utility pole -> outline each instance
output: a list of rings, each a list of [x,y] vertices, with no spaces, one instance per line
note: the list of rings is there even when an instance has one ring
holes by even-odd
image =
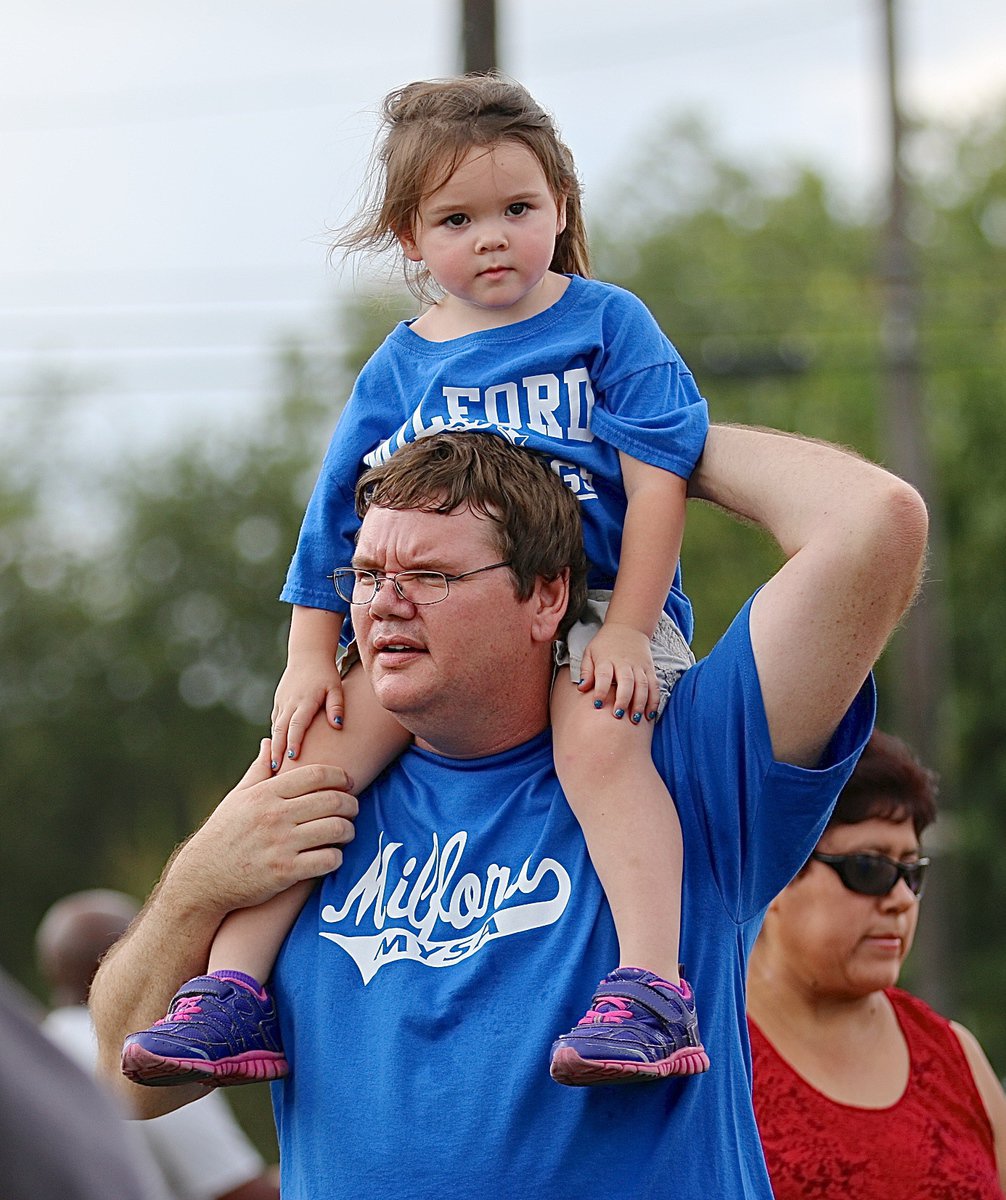
[[[463,73],[483,73],[498,70],[496,2],[492,0],[461,0],[461,61]]]
[[[922,301],[915,250],[908,232],[911,199],[904,154],[906,123],[899,95],[897,0],[880,0],[883,12],[885,81],[889,135],[888,215],[883,237],[883,297],[882,350],[885,380],[885,430],[888,466],[919,489],[930,510],[930,554],[928,575],[923,592],[892,643],[894,728],[941,777],[941,806],[950,809],[955,791],[950,747],[953,734],[948,706],[942,701],[952,685],[945,593],[943,584],[945,556],[940,499],[925,425],[919,331]],[[949,966],[951,871],[940,872],[940,882],[928,892],[913,959],[921,991],[933,1006],[946,1013],[954,1012],[953,973]]]

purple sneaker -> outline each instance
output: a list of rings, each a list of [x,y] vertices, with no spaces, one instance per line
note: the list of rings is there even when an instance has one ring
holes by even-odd
[[[694,995],[686,980],[675,986],[640,968],[621,967],[606,976],[597,987],[590,1009],[573,1030],[557,1039],[552,1048],[550,1074],[556,1082],[571,1086],[585,1086],[603,1083],[640,1083],[675,1075],[688,1075],[706,1072],[710,1061],[699,1039]]]
[[[167,1015],[148,1029],[127,1036],[122,1051],[122,1072],[134,1082],[151,1086],[168,1086],[192,1082],[223,1086],[276,1079],[287,1075],[289,1068],[281,1046],[278,1021],[273,997],[251,977],[241,973],[223,971],[195,978],[182,986],[172,999]]]

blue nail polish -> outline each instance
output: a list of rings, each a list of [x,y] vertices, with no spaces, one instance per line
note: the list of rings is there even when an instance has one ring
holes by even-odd
[[[295,756],[295,750],[292,748],[290,748],[287,753],[287,757],[292,760]]]
[[[340,716],[336,716],[334,719],[334,726],[341,728],[343,724],[343,718]]]
[[[271,768],[274,772],[278,770],[278,762],[275,760],[271,760]]]
[[[657,716],[657,712],[654,710],[647,714],[647,719],[651,721],[655,720]]]
[[[601,709],[603,706],[603,701],[596,698],[593,702],[595,709]]]
[[[621,708],[617,708],[614,712],[614,716],[618,719],[621,719],[625,714],[625,710]]]
[[[631,718],[632,724],[639,724],[641,720],[641,713],[634,713]]]

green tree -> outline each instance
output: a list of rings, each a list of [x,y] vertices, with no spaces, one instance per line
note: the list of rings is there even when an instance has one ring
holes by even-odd
[[[0,708],[7,746],[0,860],[4,910],[21,918],[3,925],[2,962],[29,979],[33,925],[52,899],[79,886],[114,885],[145,895],[171,847],[192,829],[232,781],[267,729],[273,686],[281,668],[286,612],[276,599],[316,465],[334,414],[319,399],[322,392],[302,354],[292,349],[283,357],[278,399],[272,410],[225,442],[215,438],[211,460],[195,441],[155,461],[121,461],[114,477],[87,480],[74,507],[103,515],[101,536],[76,551],[71,512],[52,504],[55,461],[35,453],[37,428],[52,421],[51,396],[36,408],[46,419],[25,423],[21,481],[3,496],[3,563],[0,602],[17,620],[3,625],[5,676]]]
[[[926,296],[924,343],[929,425],[941,484],[947,539],[947,591],[952,614],[953,702],[958,750],[957,845],[961,991],[967,1008],[960,1018],[974,1027],[1002,1073],[1006,1064],[1006,1030],[1000,1017],[1006,989],[1006,949],[998,916],[1006,902],[1006,866],[996,848],[1006,843],[1006,724],[1001,701],[1006,692],[1006,661],[1000,632],[1006,591],[1006,464],[1003,415],[1006,411],[1006,131],[1005,108],[979,119],[964,134],[953,128],[929,129],[923,147],[931,166],[923,182],[917,234],[922,248]]]

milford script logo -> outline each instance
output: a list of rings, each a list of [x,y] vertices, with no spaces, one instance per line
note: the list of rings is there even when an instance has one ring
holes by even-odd
[[[340,906],[325,905],[320,916],[326,924],[339,927],[337,931],[321,930],[321,936],[337,944],[352,957],[366,985],[384,965],[403,959],[434,967],[448,967],[465,960],[496,939],[553,924],[562,914],[570,896],[570,878],[559,862],[546,857],[533,867],[529,856],[517,870],[491,863],[481,875],[460,872],[468,834],[459,830],[441,846],[435,833],[431,852],[422,866],[416,856],[403,857],[401,843],[379,841],[376,856]],[[376,933],[351,932],[368,918]]]

